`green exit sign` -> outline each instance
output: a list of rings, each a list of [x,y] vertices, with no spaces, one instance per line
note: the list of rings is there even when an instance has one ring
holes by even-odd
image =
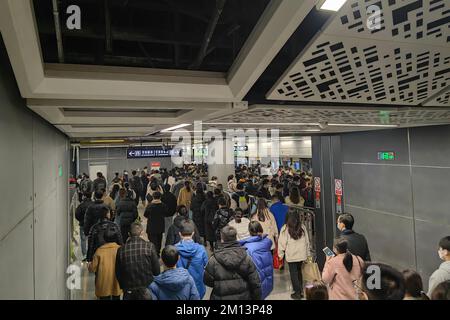
[[[391,160],[395,160],[395,153],[393,152],[378,152],[378,160],[389,160],[387,161]]]

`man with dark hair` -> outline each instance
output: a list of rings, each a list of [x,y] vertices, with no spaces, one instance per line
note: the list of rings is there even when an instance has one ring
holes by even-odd
[[[277,192],[271,197],[272,201],[272,204],[270,208],[271,213],[274,215],[276,222],[279,233],[286,221],[286,217],[289,209],[289,207],[281,201],[282,199],[282,194]]]
[[[136,296],[136,292],[139,292],[147,288],[152,282],[155,276],[160,275],[160,268],[159,259],[154,246],[151,242],[148,242],[141,238],[144,229],[140,223],[132,223],[130,230],[130,237],[124,245],[120,247],[117,253],[116,264],[116,276],[124,293],[123,300],[131,300],[133,296]]]
[[[103,216],[103,208],[107,208],[108,207],[104,204],[103,197],[103,192],[99,190],[95,192],[94,197],[94,201],[87,209],[85,213],[84,220],[84,232],[86,236],[89,235],[90,230],[94,224],[96,224]]]
[[[200,300],[198,292],[193,278],[185,268],[177,268],[177,263],[179,259],[179,254],[177,248],[173,246],[168,246],[163,249],[161,257],[164,265],[164,272],[156,277],[150,286],[151,293],[154,300]]]
[[[353,231],[354,219],[352,215],[348,213],[344,213],[339,216],[337,220],[337,228],[341,231],[341,235],[348,243],[348,249],[351,253],[360,257],[365,261],[371,261],[369,249],[366,238],[361,234],[357,233]]]
[[[102,173],[100,172],[97,173],[97,178],[93,181],[93,185],[94,191],[95,192],[101,191],[102,189],[106,189],[107,185],[106,180]]]
[[[79,223],[80,241],[81,249],[83,257],[83,261],[87,260],[86,259],[87,249],[87,240],[86,235],[84,231],[84,227],[85,217],[87,210],[93,203],[92,199],[92,193],[90,193],[86,192],[83,196],[83,200],[81,203],[77,208],[75,213],[75,217]]]
[[[236,192],[232,194],[233,205],[232,206],[233,209],[240,208],[243,212],[243,214],[247,216],[249,215],[250,203],[250,199],[248,195],[244,190],[244,184],[240,182],[236,185]]]
[[[441,239],[439,243],[439,247],[438,252],[439,258],[443,261],[439,267],[431,276],[429,280],[429,292],[428,296],[430,296],[435,288],[441,283],[450,280],[450,235]]]
[[[158,256],[160,255],[161,250],[162,236],[165,230],[165,219],[169,214],[168,210],[165,204],[161,200],[161,193],[157,191],[153,193],[153,199],[150,203],[145,210],[144,215],[147,219],[147,227],[146,231],[148,236],[148,239],[155,245]]]
[[[121,185],[122,184],[122,180],[119,176],[119,172],[115,172],[115,176],[112,180],[112,184],[117,184]]]
[[[143,191],[143,186],[141,178],[137,175],[137,171],[133,169],[132,173],[132,177],[131,177],[129,182],[130,186],[130,189],[134,191],[136,195],[136,197],[134,200],[137,206],[139,204],[139,200]]]
[[[269,190],[270,182],[268,179],[263,179],[260,189],[258,191],[258,195],[259,195],[267,200],[269,200],[271,199],[271,195]]]
[[[83,178],[81,182],[80,183],[80,190],[82,194],[90,193],[92,194],[94,190],[93,185],[93,183],[88,174],[83,174]]]
[[[210,299],[213,300],[261,300],[261,282],[256,267],[251,258],[237,240],[237,232],[235,228],[227,226],[221,229],[221,240],[206,266],[204,274],[204,283],[208,286],[213,288]]]
[[[97,249],[106,243],[106,241],[104,238],[105,234],[113,234],[115,241],[119,246],[123,244],[123,242],[119,226],[115,223],[110,220],[110,213],[109,209],[105,206],[101,206],[98,210],[101,215],[100,220],[95,224],[94,224],[90,230],[88,238],[88,248],[86,260],[90,263]],[[107,242],[113,242],[112,240]]]
[[[181,223],[181,229],[179,233],[181,240],[175,245],[179,253],[180,257],[177,264],[177,267],[186,269],[193,278],[201,300],[205,294],[206,290],[203,280],[204,269],[209,260],[204,246],[193,241],[196,230],[195,224],[190,220],[186,220]]]
[[[370,300],[403,300],[405,293],[405,281],[402,273],[388,265],[377,263],[365,263],[362,274],[362,294],[361,299]]]
[[[180,235],[183,228],[183,223],[187,222],[191,223],[194,229],[192,239],[196,243],[200,243],[201,239],[196,225],[195,224],[192,219],[189,218],[189,213],[185,206],[179,206],[177,211],[177,215],[169,226],[166,236],[166,240],[165,245],[175,245],[182,239]]]
[[[222,228],[226,226],[231,220],[233,216],[233,211],[227,207],[227,203],[225,199],[226,198],[220,197],[222,198],[219,198],[217,203],[219,208],[216,212],[215,215],[213,219],[212,226],[215,232],[217,241],[220,241],[221,237],[220,233]]]

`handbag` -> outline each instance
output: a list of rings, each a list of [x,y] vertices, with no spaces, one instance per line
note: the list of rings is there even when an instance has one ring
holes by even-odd
[[[310,283],[321,280],[321,274],[318,265],[313,259],[310,255],[305,262],[302,265],[302,271],[303,281],[307,283]]]
[[[274,269],[280,270],[282,268],[283,264],[283,259],[280,259],[278,253],[278,244],[279,243],[275,242],[275,247],[273,255],[273,265]]]

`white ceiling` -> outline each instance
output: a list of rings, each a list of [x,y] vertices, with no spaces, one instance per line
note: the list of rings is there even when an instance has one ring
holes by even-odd
[[[450,77],[450,22],[450,2],[446,0],[425,1],[407,0],[348,0],[344,6],[316,36],[286,71],[267,95],[268,99],[296,101],[297,105],[288,106],[267,104],[249,106],[242,100],[316,4],[318,0],[272,0],[268,6],[227,74],[211,72],[55,64],[43,64],[37,29],[31,0],[1,0],[0,5],[0,28],[22,96],[27,99],[27,106],[72,138],[140,137],[174,125],[202,120],[206,123],[235,123],[232,127],[250,128],[246,123],[253,123],[255,128],[277,127],[276,123],[291,123],[277,126],[285,133],[336,132],[376,129],[387,127],[417,126],[450,123]],[[365,27],[366,5],[380,4],[383,12],[381,30],[372,33]],[[347,106],[310,106],[307,101],[335,103],[344,102]],[[373,108],[378,102],[392,107]],[[214,127],[229,128],[229,124]]]

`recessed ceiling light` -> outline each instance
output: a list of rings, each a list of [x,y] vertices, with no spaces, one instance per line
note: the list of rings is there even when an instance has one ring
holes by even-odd
[[[344,4],[347,0],[322,0],[320,3],[319,1],[318,8],[321,10],[335,11],[336,12],[340,10],[340,9]]]

